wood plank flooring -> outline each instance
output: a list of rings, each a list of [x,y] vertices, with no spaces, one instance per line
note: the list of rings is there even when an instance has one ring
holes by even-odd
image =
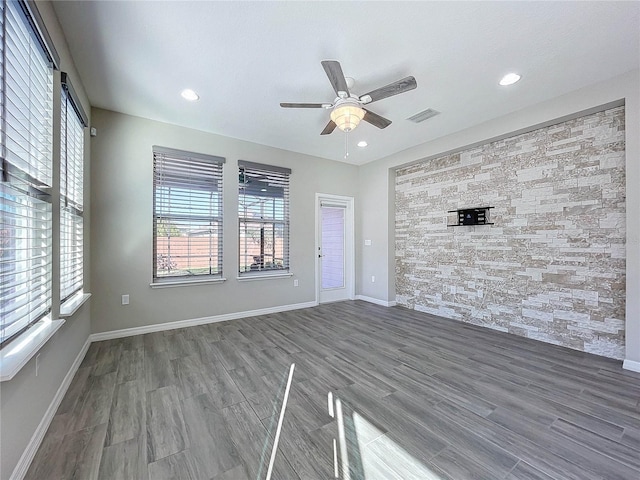
[[[622,370],[620,362],[399,308],[387,308],[355,301],[96,343],[92,344],[64,399],[27,474],[27,479],[127,479],[262,480],[266,476],[290,366],[296,364],[271,479],[277,480],[376,479],[464,480],[468,479],[545,480],[640,480],[640,375]]]

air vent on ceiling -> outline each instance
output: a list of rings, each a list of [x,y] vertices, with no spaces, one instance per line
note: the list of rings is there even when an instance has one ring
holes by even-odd
[[[441,113],[431,108],[429,108],[416,114],[408,118],[408,120],[413,122],[416,123],[420,123]]]

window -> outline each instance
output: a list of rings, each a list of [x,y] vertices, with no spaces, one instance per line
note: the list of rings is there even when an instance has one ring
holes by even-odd
[[[53,116],[53,68],[57,61],[57,57],[39,20],[39,15],[29,2],[2,1],[0,16],[0,76],[0,136],[0,344],[3,344],[49,313],[51,306],[51,269],[52,263],[51,234],[52,230],[51,209]]]
[[[220,157],[187,152],[154,146],[154,229],[153,276],[154,282],[185,279],[192,276],[202,280],[204,276],[222,277],[222,169],[225,159]]]
[[[241,276],[259,273],[284,273],[289,271],[289,178],[292,170],[244,161],[239,161],[239,232],[240,250],[239,272]]]
[[[84,128],[88,122],[66,74],[62,71],[61,132],[60,175],[61,212],[60,210],[60,296],[62,303],[83,289],[83,174],[84,152]]]

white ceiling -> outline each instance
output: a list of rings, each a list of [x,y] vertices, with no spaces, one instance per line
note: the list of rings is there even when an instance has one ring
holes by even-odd
[[[362,164],[640,67],[640,2],[527,2],[375,2],[335,1],[315,2],[55,1],[54,5],[85,88],[94,106],[343,162],[345,134],[337,130],[331,135],[319,136],[329,119],[329,111],[318,109],[282,109],[279,102],[332,102],[335,95],[320,63],[324,59],[340,60],[344,73],[356,79],[355,93],[362,94],[408,75],[416,77],[418,89],[371,104],[368,108],[394,122],[382,131],[364,122],[350,134],[350,163]],[[443,113],[418,125],[405,119],[428,107]],[[522,81],[508,88],[497,85],[500,77],[511,70],[522,74]],[[186,103],[178,94],[187,86],[200,93],[200,101]],[[370,145],[362,150],[354,144],[365,139]]]

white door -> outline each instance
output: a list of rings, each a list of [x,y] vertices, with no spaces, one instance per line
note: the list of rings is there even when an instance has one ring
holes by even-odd
[[[354,298],[353,278],[354,274],[353,231],[353,199],[349,197],[339,197],[331,195],[319,195],[317,205],[318,233],[317,247],[318,299],[320,303],[351,299]]]

